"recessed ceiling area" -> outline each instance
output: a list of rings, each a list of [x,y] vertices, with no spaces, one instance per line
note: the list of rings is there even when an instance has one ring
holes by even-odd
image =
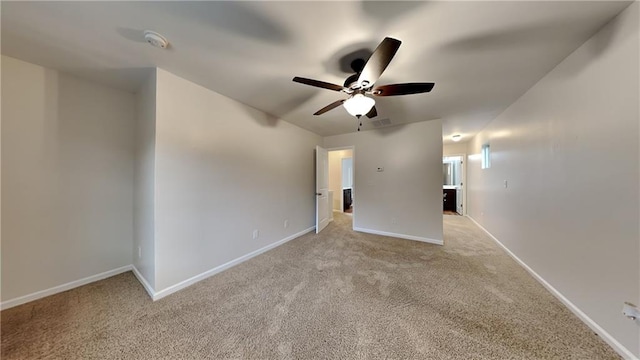
[[[436,82],[431,93],[394,97],[376,98],[377,118],[363,120],[363,130],[378,128],[372,120],[387,119],[391,125],[438,119],[443,119],[443,142],[451,142],[451,135],[460,134],[465,142],[511,104],[555,66],[630,3],[610,1],[380,2],[133,2],[2,2],[2,54],[131,91],[136,90],[149,67],[159,67],[250,106],[324,136],[357,131],[359,121],[340,108],[319,116],[312,113],[345,95],[292,82],[294,75],[340,84],[350,75],[344,63],[354,54],[369,54],[386,35],[403,41],[401,47],[377,84],[409,82]],[[145,41],[144,30],[158,31],[171,42],[167,49],[152,48]]]

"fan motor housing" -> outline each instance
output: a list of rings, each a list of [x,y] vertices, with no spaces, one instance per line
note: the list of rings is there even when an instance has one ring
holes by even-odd
[[[356,73],[352,75],[351,75],[345,80],[344,85],[345,88],[351,88],[351,85],[357,82],[359,75],[360,74]]]

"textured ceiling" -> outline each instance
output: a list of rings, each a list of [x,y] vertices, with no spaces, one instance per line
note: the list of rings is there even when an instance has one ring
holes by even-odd
[[[377,84],[424,81],[437,83],[432,93],[397,97],[377,98],[378,120],[389,119],[393,125],[442,118],[445,143],[452,133],[462,133],[465,141],[482,128],[626,6],[630,2],[527,1],[403,2],[182,2],[2,2],[2,54],[14,57],[135,92],[147,68],[157,66],[253,107],[324,136],[356,131],[357,123],[342,107],[320,116],[311,115],[317,110],[346,95],[291,82],[295,75],[341,84],[349,74],[344,71],[346,62],[357,54],[369,54],[386,35],[402,40],[402,46]],[[146,29],[158,31],[169,39],[171,46],[165,51],[145,44],[142,31]],[[373,128],[369,120],[365,120],[364,129]]]

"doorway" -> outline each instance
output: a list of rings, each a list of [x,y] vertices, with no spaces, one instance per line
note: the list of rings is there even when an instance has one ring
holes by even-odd
[[[342,158],[342,170],[341,174],[342,180],[343,198],[343,202],[341,208],[343,212],[351,214],[353,211],[353,157]]]
[[[443,157],[443,214],[448,215],[464,215],[464,161],[464,156],[460,155],[456,155],[454,156],[447,156]]]
[[[353,214],[354,210],[355,202],[354,175],[353,147],[336,149],[329,149],[328,153],[329,163],[328,170],[330,198],[333,198],[330,205],[333,212],[342,212],[348,214]]]

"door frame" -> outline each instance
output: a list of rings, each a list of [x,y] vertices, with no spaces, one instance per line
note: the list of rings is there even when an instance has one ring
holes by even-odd
[[[352,150],[352,197],[355,198],[356,186],[356,148],[354,144],[349,146],[335,147],[325,149],[329,152],[333,151],[346,150]],[[355,226],[356,212],[356,207],[354,207],[351,214],[353,220],[352,223],[352,230]],[[340,198],[342,213],[343,211],[344,204],[343,203],[342,194],[340,194]],[[333,205],[330,206],[333,212]],[[333,195],[336,196],[336,194]]]
[[[441,157],[461,157],[462,159],[461,170],[462,168],[462,181],[463,185],[462,186],[463,196],[462,203],[463,211],[462,216],[467,216],[467,192],[468,187],[467,180],[467,173],[466,168],[468,160],[467,158],[467,154],[455,153],[444,155]]]

